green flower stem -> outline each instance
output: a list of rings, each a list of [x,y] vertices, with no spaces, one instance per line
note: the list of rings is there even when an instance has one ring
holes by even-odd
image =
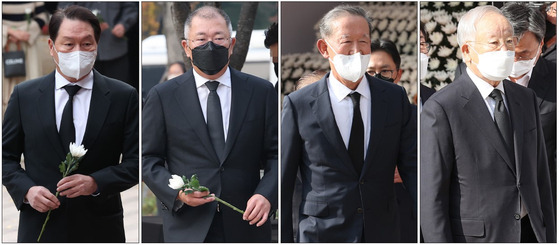
[[[214,197],[216,201],[217,201],[223,204],[240,213],[240,214],[244,214],[244,212],[245,211],[241,210],[233,205],[221,199],[214,195],[209,195],[204,198]]]
[[[39,242],[45,229],[47,223],[50,218],[50,213],[51,215],[52,210],[49,210],[49,211],[45,220],[42,226],[42,228],[39,236],[37,240],[37,242]],[[55,197],[58,197],[59,196],[59,192],[57,191],[55,195]]]

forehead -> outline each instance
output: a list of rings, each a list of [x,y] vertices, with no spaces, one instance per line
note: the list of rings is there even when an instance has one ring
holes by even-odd
[[[491,12],[484,15],[475,25],[476,29],[476,38],[491,38],[495,37],[499,38],[505,38],[509,37],[513,35],[513,30],[510,24],[504,16],[494,12]]]
[[[531,49],[536,49],[539,47],[540,43],[541,42],[538,42],[536,37],[532,32],[528,31],[526,31],[522,36],[522,38],[521,38],[516,46],[517,51],[518,50]]]
[[[364,36],[362,35],[369,36],[369,28],[367,20],[361,16],[352,15],[348,14],[344,14],[334,19],[331,23],[332,31],[332,36],[340,38],[355,35]]]
[[[381,68],[386,67],[393,68],[397,67],[391,56],[386,52],[382,50],[378,50],[371,53],[370,62],[369,64],[376,68]]]
[[[219,33],[228,33],[229,29],[224,18],[220,14],[215,13],[212,17],[207,17],[198,15],[192,18],[191,26],[189,35],[209,35]]]
[[[89,37],[94,38],[94,31],[92,26],[87,22],[75,19],[70,19],[64,18],[60,25],[58,33],[57,39],[64,38],[84,38]]]

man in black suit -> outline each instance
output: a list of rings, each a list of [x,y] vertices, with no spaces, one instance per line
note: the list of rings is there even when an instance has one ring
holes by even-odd
[[[185,52],[192,60],[193,68],[184,74],[152,88],[147,98],[143,112],[143,180],[162,203],[164,242],[271,242],[271,229],[268,217],[277,203],[277,93],[270,82],[235,70],[228,67],[229,61],[236,39],[231,37],[232,29],[230,19],[223,10],[208,6],[204,6],[191,13],[185,23],[185,40],[181,41]],[[210,192],[196,192],[186,195],[170,188],[168,184],[172,174],[190,176],[197,173],[201,185],[207,186],[212,193],[245,211],[244,216],[214,201],[213,197],[205,198]],[[260,175],[260,167],[264,166],[264,176]]]
[[[416,126],[412,117],[412,110],[405,90],[400,86],[366,75],[366,71],[371,51],[370,33],[371,27],[364,9],[355,6],[341,5],[328,12],[321,20],[320,29],[322,38],[317,41],[317,46],[323,57],[329,60],[331,71],[320,80],[285,97],[282,115],[282,163],[281,167],[282,189],[282,242],[293,242],[291,205],[294,185],[298,168],[301,174],[302,188],[302,201],[299,213],[298,242],[400,242],[397,209],[394,193],[394,172],[397,164],[402,179],[413,200],[416,200]]]
[[[49,75],[23,83],[15,87],[6,112],[3,124],[3,182],[20,212],[18,232],[18,242],[33,242],[37,240],[48,211],[52,212],[40,242],[124,242],[123,212],[120,193],[138,183],[138,96],[135,90],[124,83],[104,76],[92,69],[95,58],[100,32],[99,22],[89,9],[76,6],[57,11],[52,17],[49,26],[50,38],[49,43],[50,53],[57,65],[56,70]],[[58,166],[65,159],[70,141],[83,146],[88,150],[75,173],[63,179]],[[19,163],[24,154],[24,169]],[[54,193],[60,191],[59,199]]]
[[[463,16],[458,25],[457,35],[467,72],[456,78],[454,82],[437,92],[426,102],[421,115],[421,225],[425,242],[556,242],[556,235],[551,186],[537,100],[535,92],[504,79],[510,74],[514,61],[514,50],[518,42],[511,25],[498,8],[491,6],[482,6],[471,10]]]

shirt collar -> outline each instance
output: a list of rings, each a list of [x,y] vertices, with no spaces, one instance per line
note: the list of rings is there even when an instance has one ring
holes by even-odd
[[[504,87],[503,85],[503,81],[499,82],[499,84],[495,87],[485,81],[474,74],[469,68],[466,69],[468,75],[471,79],[481,94],[483,99],[486,99],[494,89],[499,89],[504,95],[505,93]]]
[[[529,72],[519,79],[517,79],[516,83],[517,83],[525,87],[527,87],[529,83],[529,81],[531,77],[531,75],[533,71],[533,69],[532,68]]]
[[[328,80],[331,86],[333,92],[338,102],[339,102],[346,98],[349,94],[353,92],[354,91],[350,89],[343,84],[338,80],[331,74],[328,78]],[[370,98],[370,90],[368,82],[365,75],[361,79],[361,81],[358,86],[355,90],[355,92],[358,92],[361,96],[366,98]]]
[[[60,89],[69,84],[71,84],[78,85],[82,87],[82,89],[87,89],[91,90],[93,86],[93,80],[94,82],[93,75],[93,70],[84,78],[81,80],[77,82],[73,83],[69,81],[65,78],[56,70],[55,75],[55,89]]]
[[[228,87],[231,87],[231,79],[230,70],[228,66],[224,74],[218,78],[211,81],[216,81]],[[198,88],[204,85],[208,81],[209,81],[211,80],[203,77],[199,74],[197,72],[194,68],[193,70],[194,77],[195,79],[197,89]]]

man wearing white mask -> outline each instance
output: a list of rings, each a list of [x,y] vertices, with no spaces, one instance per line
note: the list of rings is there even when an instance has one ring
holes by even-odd
[[[329,63],[331,71],[319,81],[290,94],[284,98],[282,117],[282,156],[281,167],[282,189],[282,242],[294,242],[292,226],[292,209],[293,189],[298,168],[300,170],[302,185],[301,207],[298,212],[299,224],[296,241],[301,242],[400,242],[393,178],[396,165],[407,189],[415,201],[417,180],[416,151],[416,126],[405,90],[398,85],[369,76],[366,72],[371,51],[370,32],[371,28],[369,20],[363,8],[342,4],[329,11],[320,22],[321,39],[317,41],[318,50]]]
[[[556,65],[548,60],[541,57],[546,27],[545,16],[536,8],[528,6],[526,3],[510,3],[501,8],[504,16],[511,22],[516,36],[520,37],[518,44],[515,48],[515,62],[509,79],[514,82],[531,89],[536,93],[537,103],[539,107],[542,127],[545,141],[547,156],[551,179],[554,201],[556,200],[556,131],[556,89],[557,85],[556,70]]]
[[[3,122],[2,169],[2,181],[20,213],[17,242],[36,242],[42,229],[48,210],[52,211],[41,237],[41,242],[71,243],[108,242],[125,242],[122,204],[119,193],[138,184],[139,165],[138,144],[138,95],[134,88],[122,82],[104,76],[92,69],[95,60],[100,28],[97,18],[90,10],[74,5],[54,13],[49,24],[49,41],[50,53],[56,65],[56,70],[48,75],[16,85],[10,99]],[[87,152],[73,174],[63,178],[58,165],[66,159],[70,142],[83,145]],[[19,163],[24,154],[24,169]]]
[[[429,59],[428,53],[431,46],[428,40],[429,37],[427,32],[426,32],[423,24],[421,22],[420,27],[420,61],[419,68],[420,80],[424,80],[426,76],[428,71]],[[420,95],[418,105],[420,112],[423,105],[429,98],[432,95],[437,91],[432,88],[428,87],[422,83],[420,83]]]
[[[510,23],[502,14],[500,10],[492,6],[481,6],[468,11],[458,23],[457,36],[464,62],[467,66],[466,73],[456,78],[454,82],[437,92],[425,103],[421,116],[421,225],[425,242],[556,242],[556,235],[551,186],[537,100],[533,91],[504,79],[510,75],[514,61],[514,50],[518,42]]]

